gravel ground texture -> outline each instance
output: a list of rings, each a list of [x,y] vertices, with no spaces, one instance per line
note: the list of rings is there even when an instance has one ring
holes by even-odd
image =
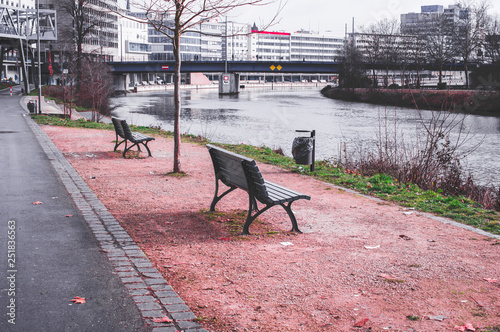
[[[240,236],[249,196],[239,189],[218,202],[216,213],[207,214],[214,192],[214,174],[208,151],[203,145],[182,143],[182,168],[188,176],[178,177],[168,175],[173,166],[173,140],[159,137],[149,144],[154,157],[123,159],[120,152],[113,152],[115,135],[112,131],[43,126],[44,130],[102,202],[122,225],[197,316],[204,327],[212,331],[461,331],[474,328],[478,331],[500,331],[500,241],[441,221],[428,215],[359,195],[304,176],[259,163],[265,179],[311,196],[311,201],[303,200],[292,203],[302,234],[290,233],[291,224],[285,210],[278,206],[266,211],[250,228],[251,236]]]

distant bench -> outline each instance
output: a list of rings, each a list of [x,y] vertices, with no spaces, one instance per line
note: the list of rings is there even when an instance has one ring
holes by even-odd
[[[141,144],[147,149],[149,157],[151,157],[151,153],[149,148],[146,144],[150,141],[155,140],[154,138],[137,132],[132,132],[129,126],[125,120],[114,117],[112,117],[112,121],[115,129],[116,139],[114,151],[116,151],[119,145],[125,142],[125,147],[123,151],[123,157],[125,157],[126,152],[135,146],[137,146],[139,152],[140,148],[139,144]],[[134,143],[129,147],[127,147],[127,141]]]
[[[295,200],[304,199],[310,200],[311,197],[283,187],[268,181],[264,180],[262,175],[256,163],[253,159],[240,155],[212,145],[208,143],[207,147],[211,156],[215,173],[215,194],[210,207],[210,211],[215,211],[215,206],[225,195],[238,188],[248,192],[249,196],[249,208],[247,217],[244,225],[242,235],[249,235],[249,227],[253,221],[261,214],[270,208],[276,205],[280,205],[285,209],[289,216],[292,223],[292,232],[296,232],[301,233],[298,227],[296,219],[291,209],[291,205]],[[219,186],[219,180],[230,188],[219,196],[218,194]],[[258,209],[257,201],[266,205],[262,210]],[[257,212],[252,216],[253,211]]]

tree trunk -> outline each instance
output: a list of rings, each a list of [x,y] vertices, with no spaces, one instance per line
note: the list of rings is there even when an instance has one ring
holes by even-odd
[[[466,60],[464,60],[464,65],[465,77],[466,85],[466,89],[469,89],[470,88],[469,84],[468,67],[468,61]]]
[[[439,81],[438,81],[440,85],[442,82],[442,78],[443,64],[440,60],[439,65]]]
[[[181,71],[180,73],[181,65],[180,42],[180,34],[177,28],[174,33],[173,48],[175,60],[174,79],[174,144],[174,158],[173,173],[181,173],[180,148],[181,143],[180,128],[180,114],[181,110],[180,93]]]

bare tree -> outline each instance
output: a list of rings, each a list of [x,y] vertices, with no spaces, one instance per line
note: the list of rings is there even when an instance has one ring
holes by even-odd
[[[500,59],[500,17],[496,16],[495,17],[489,16],[487,20],[486,28],[485,33],[484,48],[486,53],[486,57],[489,58],[492,64],[497,64]]]
[[[458,55],[462,60],[464,65],[466,81],[466,87],[470,88],[469,78],[468,74],[469,70],[468,66],[471,60],[475,55],[477,50],[479,50],[483,42],[484,30],[486,26],[488,5],[485,0],[477,4],[465,0],[463,1],[459,1],[456,5],[460,10],[458,22],[454,25],[453,34],[453,42]]]
[[[366,42],[366,50],[367,60],[373,63],[380,64],[384,66],[386,70],[386,78],[383,84],[387,86],[387,78],[389,74],[389,68],[397,62],[399,58],[400,49],[399,34],[399,24],[397,20],[383,19],[369,26],[368,28],[364,29],[364,38]],[[375,70],[373,70],[374,79],[376,80]],[[376,85],[376,81],[374,81],[374,85]]]
[[[430,23],[430,29],[425,34],[421,32],[421,36],[423,37],[426,46],[425,50],[429,61],[434,64],[437,65],[439,73],[439,83],[442,83],[442,75],[444,64],[453,60],[454,50],[451,35],[453,24],[444,14],[441,13],[434,16]]]
[[[231,11],[246,6],[263,6],[278,1],[280,4],[278,12],[283,8],[281,0],[165,0],[137,0],[135,7],[145,11],[148,23],[157,31],[170,39],[172,43],[175,62],[174,77],[174,106],[175,110],[174,121],[174,159],[173,172],[177,173],[181,172],[180,149],[181,142],[180,131],[180,113],[181,109],[180,98],[180,81],[181,77],[180,72],[182,60],[181,57],[181,36],[189,32],[200,33],[198,28],[200,24],[209,20],[222,17]]]
[[[81,76],[82,80],[80,87],[80,95],[82,100],[86,100],[86,106],[90,107],[92,111],[92,121],[100,122],[101,118],[108,113],[108,105],[109,97],[113,91],[113,82],[111,70],[107,64],[101,61],[90,61],[88,57],[82,61],[82,67],[83,71]]]
[[[367,80],[365,75],[364,62],[364,56],[354,43],[346,43],[340,55],[341,57],[341,67],[339,73],[340,87],[345,88],[351,88],[364,87]]]
[[[361,28],[364,34],[364,38],[366,43],[366,51],[365,55],[366,59],[372,66],[372,83],[374,87],[378,87],[377,71],[376,73],[375,65],[381,63],[382,44],[381,37],[376,31],[376,26],[377,25],[373,24],[366,28]]]
[[[84,60],[84,52],[89,53],[89,50],[84,50],[84,45],[86,45],[91,38],[97,38],[98,31],[103,29],[102,24],[103,16],[105,16],[107,11],[112,10],[116,10],[116,7],[110,7],[105,10],[102,8],[97,7],[94,0],[56,0],[58,7],[64,11],[58,23],[59,35],[59,43],[64,45],[64,47],[69,49],[73,53],[76,49],[76,54],[71,54],[75,62],[75,66],[77,90],[79,90],[82,76],[82,63]],[[90,52],[95,51],[90,49]]]

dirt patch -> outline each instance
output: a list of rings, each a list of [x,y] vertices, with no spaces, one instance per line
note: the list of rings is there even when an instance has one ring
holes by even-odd
[[[496,280],[500,275],[500,241],[428,217],[420,213],[347,192],[318,181],[271,166],[258,164],[266,179],[310,195],[311,201],[302,200],[292,204],[303,234],[290,234],[291,224],[285,211],[279,207],[272,208],[250,227],[251,236],[238,236],[246,215],[248,196],[240,190],[228,195],[217,205],[218,211],[214,214],[207,213],[214,192],[214,175],[209,155],[205,146],[182,144],[182,169],[189,175],[185,177],[166,176],[172,167],[173,141],[158,137],[150,145],[154,158],[122,159],[120,153],[113,151],[115,134],[108,131],[43,126],[44,130],[109,210],[122,225],[207,328],[216,331],[346,331],[370,329],[374,331],[450,331],[467,323],[484,331],[489,326],[500,328],[500,284]]]

